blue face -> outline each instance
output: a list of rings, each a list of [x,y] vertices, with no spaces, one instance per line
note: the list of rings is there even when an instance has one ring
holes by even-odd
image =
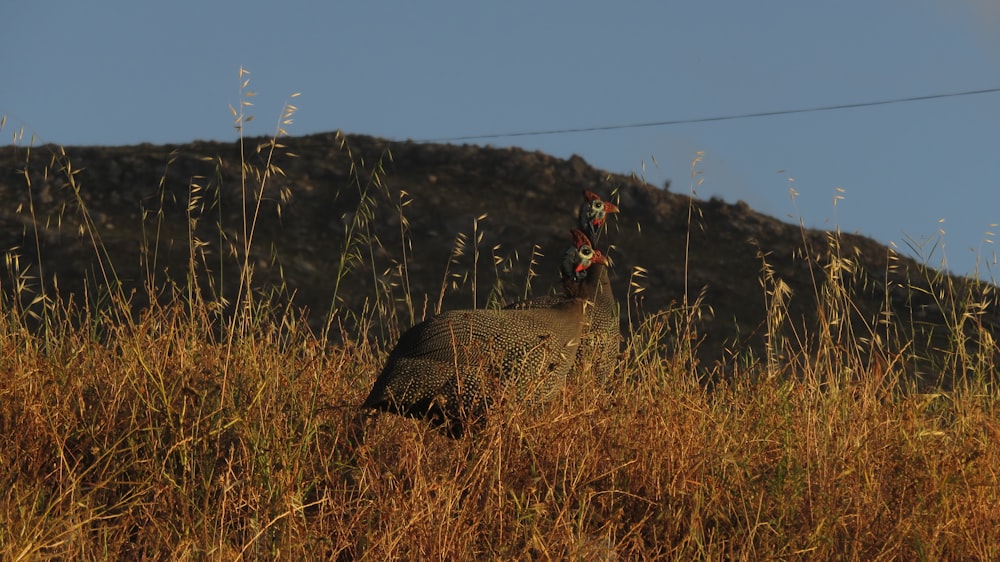
[[[605,214],[604,209],[604,202],[601,200],[594,200],[590,202],[590,216],[596,221],[603,218]]]
[[[596,228],[603,222],[605,215],[605,205],[603,201],[599,199],[595,199],[584,203],[582,213],[583,221],[588,228]]]
[[[574,247],[569,248],[566,253],[563,264],[563,275],[567,278],[575,281],[579,281],[587,277],[587,270],[591,265],[596,255],[595,250],[589,245],[583,245],[578,248]]]

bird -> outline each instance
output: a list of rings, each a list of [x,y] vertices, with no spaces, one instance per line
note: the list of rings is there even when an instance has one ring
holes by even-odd
[[[586,309],[600,291],[601,279],[606,280],[607,258],[590,244],[590,240],[582,231],[572,230],[573,243],[566,253],[561,267],[564,285],[564,298],[545,308],[523,308],[452,310],[439,314],[412,327],[400,337],[361,407],[363,411],[387,412],[414,418],[424,418],[453,438],[461,437],[474,427],[479,427],[489,409],[503,396],[533,402],[543,401],[561,387],[574,363],[585,323]]]
[[[605,224],[608,214],[619,213],[619,208],[609,201],[605,201],[598,195],[587,190],[583,190],[584,201],[580,206],[578,212],[578,228],[585,233],[592,242],[597,244],[601,227]]]

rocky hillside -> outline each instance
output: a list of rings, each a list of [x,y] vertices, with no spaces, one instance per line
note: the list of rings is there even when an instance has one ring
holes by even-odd
[[[333,133],[283,139],[273,150],[267,139],[251,139],[243,156],[239,144],[199,142],[173,146],[0,148],[0,246],[9,256],[0,283],[9,307],[15,294],[25,306],[40,292],[94,301],[108,281],[122,283],[137,310],[175,290],[183,293],[193,277],[207,298],[236,300],[245,242],[254,226],[249,258],[258,292],[309,310],[310,323],[323,327],[332,318],[347,330],[391,339],[386,324],[402,328],[438,307],[487,306],[524,297],[528,278],[534,295],[553,287],[582,188],[612,197],[622,208],[602,242],[615,262],[613,281],[626,330],[664,309],[691,315],[694,331],[663,345],[697,344],[703,367],[735,355],[751,360],[764,357],[768,321],[781,326],[792,349],[813,346],[824,334],[839,342],[852,329],[861,354],[872,340],[913,341],[896,356],[880,357],[882,361],[902,360],[926,380],[936,379],[942,364],[954,364],[958,345],[975,352],[992,344],[999,322],[992,287],[928,270],[866,237],[800,229],[737,204],[689,199],[629,177],[598,171],[576,156],[567,160],[516,149],[420,144]],[[951,326],[960,324],[969,341],[957,344]],[[847,316],[828,305],[850,299]],[[773,295],[785,295],[783,307]]]

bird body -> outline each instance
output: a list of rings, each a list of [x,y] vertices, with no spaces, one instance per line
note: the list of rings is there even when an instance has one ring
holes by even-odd
[[[497,397],[508,396],[520,400],[542,400],[565,378],[579,345],[583,313],[583,302],[570,300],[557,307],[544,310],[458,310],[445,312],[413,327],[401,337],[363,406],[411,417],[428,417],[437,425],[447,425],[449,434],[460,435],[467,420],[481,418]]]

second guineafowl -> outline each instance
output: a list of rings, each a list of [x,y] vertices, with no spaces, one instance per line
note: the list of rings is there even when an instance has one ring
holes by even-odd
[[[598,195],[587,190],[583,190],[584,201],[581,205],[578,211],[578,219],[579,227],[595,245],[599,242],[600,229],[605,224],[608,214],[619,213],[619,208],[609,201],[605,201]]]
[[[587,306],[599,291],[600,279],[606,279],[606,258],[592,247],[583,232],[574,231],[574,243],[563,262],[565,298],[551,307],[462,310],[448,311],[417,324],[401,336],[362,407],[411,417],[428,418],[433,425],[442,426],[450,436],[457,437],[481,420],[491,405],[502,396],[531,400],[542,400],[561,386],[575,360],[585,320]]]

